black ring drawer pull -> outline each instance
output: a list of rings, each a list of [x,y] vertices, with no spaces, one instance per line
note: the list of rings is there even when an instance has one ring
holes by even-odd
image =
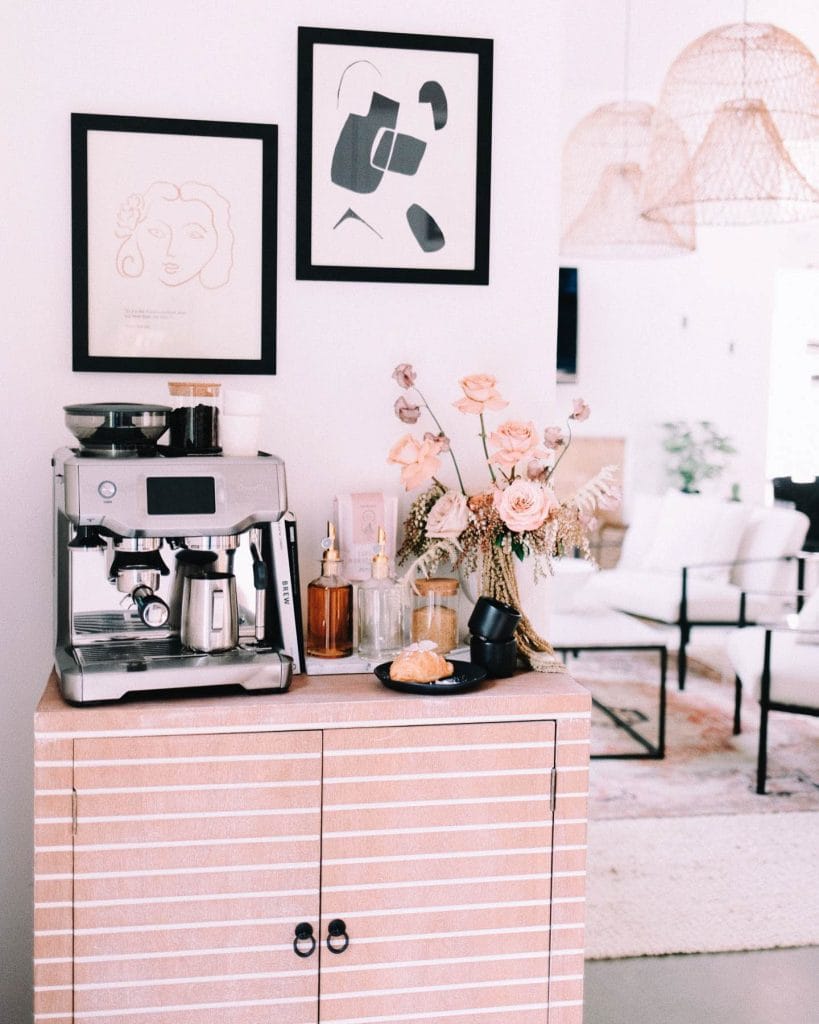
[[[294,951],[296,955],[302,958],[307,958],[315,951],[317,943],[314,934],[312,926],[306,922],[302,922],[297,925],[295,929],[295,936],[293,944]],[[311,943],[308,949],[304,949],[299,948],[299,943],[307,941],[308,939]]]
[[[340,919],[333,919],[328,926],[327,947],[333,954],[339,954],[345,951],[349,944],[349,937],[346,930],[346,925],[344,921]],[[331,940],[334,938],[343,938],[343,943],[340,945],[333,945]]]

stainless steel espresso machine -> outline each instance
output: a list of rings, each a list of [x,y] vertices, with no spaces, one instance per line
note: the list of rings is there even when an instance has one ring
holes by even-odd
[[[64,698],[75,703],[115,700],[131,692],[238,684],[248,690],[287,690],[293,674],[302,671],[303,657],[294,517],[287,509],[284,462],[276,456],[181,455],[155,444],[155,430],[139,430],[134,444],[133,428],[150,417],[150,407],[133,407],[143,412],[119,414],[133,431],[127,442],[105,436],[96,443],[75,430],[82,443],[78,449],[61,448],[54,455],[56,666]]]

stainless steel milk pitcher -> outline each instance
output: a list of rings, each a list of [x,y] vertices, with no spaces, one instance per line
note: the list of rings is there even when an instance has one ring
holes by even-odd
[[[199,572],[184,577],[180,628],[182,645],[194,651],[211,653],[230,650],[238,644],[238,608],[235,576],[229,573],[209,572]]]

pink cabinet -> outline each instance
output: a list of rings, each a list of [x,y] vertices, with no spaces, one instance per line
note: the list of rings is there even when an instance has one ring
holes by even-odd
[[[569,678],[528,675],[510,680],[508,686],[455,698],[419,699],[372,688],[370,677],[323,677],[282,695],[77,709],[62,704],[51,683],[38,710],[36,727],[35,920],[35,1021],[109,1021],[113,1024],[249,1024],[272,1019],[282,1024],[470,1021],[575,1024],[582,1020],[582,946],[589,697]]]

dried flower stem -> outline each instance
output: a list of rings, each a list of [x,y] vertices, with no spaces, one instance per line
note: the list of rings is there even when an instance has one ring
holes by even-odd
[[[442,426],[419,389],[416,386],[414,389],[416,393],[437,427],[440,435],[446,436]],[[455,456],[450,445],[448,450],[453,464],[462,494],[467,497],[467,494]]]
[[[487,442],[487,437],[485,428],[484,415],[482,411],[479,415],[481,427],[481,431],[480,435],[482,442],[491,478],[493,484],[496,483],[496,476],[489,458]]]
[[[460,553],[459,547],[455,542],[445,539],[437,539],[430,544],[425,552],[414,560],[400,579],[402,583],[408,584],[415,594],[419,594],[415,581],[417,575],[422,572],[428,579],[430,571],[435,571],[439,563],[445,558],[453,565],[457,562]]]
[[[544,481],[548,482],[554,474],[561,461],[570,447],[572,439],[571,420],[569,417],[566,422],[568,434],[568,438],[560,454],[546,476]]]

